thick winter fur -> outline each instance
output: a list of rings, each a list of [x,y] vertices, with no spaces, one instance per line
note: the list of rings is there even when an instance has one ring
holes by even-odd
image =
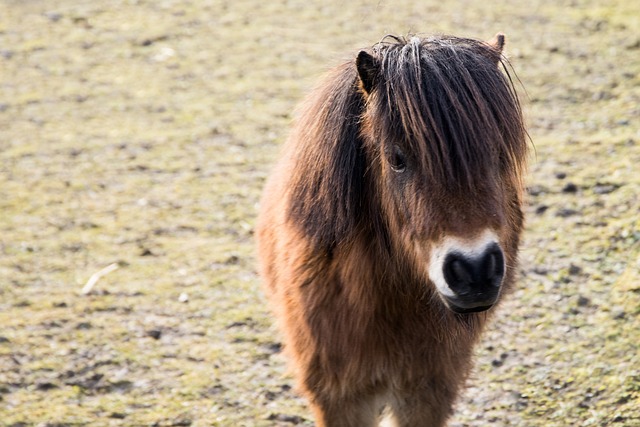
[[[472,348],[493,310],[458,315],[445,306],[430,278],[428,267],[432,248],[448,237],[469,242],[488,229],[497,236],[507,264],[501,297],[511,288],[515,273],[518,243],[523,224],[522,204],[522,176],[527,149],[526,134],[517,97],[501,52],[505,37],[499,34],[493,44],[455,37],[411,38],[390,37],[333,70],[307,100],[263,195],[257,235],[261,268],[267,294],[284,334],[285,346],[301,390],[309,400],[319,426],[343,426],[362,427],[377,425],[381,412],[386,406],[398,426],[443,426],[471,365]]]

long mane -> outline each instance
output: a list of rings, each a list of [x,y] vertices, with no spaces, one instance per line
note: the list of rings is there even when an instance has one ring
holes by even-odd
[[[320,246],[331,249],[358,223],[361,213],[365,162],[360,131],[360,120],[366,102],[358,89],[358,79],[355,67],[352,61],[333,70],[307,100],[300,113],[300,118],[289,140],[293,150],[294,166],[291,176],[289,214],[299,223],[312,241]]]
[[[486,43],[469,39],[444,36],[434,38],[402,37],[388,37],[369,50],[380,63],[380,74],[376,86],[368,97],[361,89],[354,60],[345,63],[333,70],[307,101],[289,141],[294,163],[290,184],[288,215],[294,219],[313,242],[329,249],[342,241],[361,221],[366,200],[364,174],[371,159],[367,159],[363,148],[362,121],[365,110],[375,111],[376,129],[382,129],[381,133],[373,137],[383,144],[390,140],[403,142],[409,146],[413,156],[420,160],[422,168],[433,183],[450,189],[473,189],[483,175],[492,169],[516,178],[521,176],[527,150],[526,133],[521,110],[508,63],[499,52]]]

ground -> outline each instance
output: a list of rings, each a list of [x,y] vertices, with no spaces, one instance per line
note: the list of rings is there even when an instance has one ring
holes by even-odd
[[[507,34],[507,54],[522,84],[520,89],[533,146],[528,175],[527,230],[523,241],[518,289],[504,304],[477,349],[476,366],[449,426],[639,426],[640,422],[640,39],[640,3],[632,0],[430,1],[358,1],[138,0],[99,2],[62,0],[4,0],[0,5],[0,426],[134,425],[147,426],[312,426],[312,418],[286,370],[279,335],[266,307],[256,272],[253,231],[261,188],[290,126],[296,105],[327,69],[391,33],[446,33],[489,40],[498,30]],[[117,269],[101,277],[88,295],[80,291],[93,274],[114,263]]]

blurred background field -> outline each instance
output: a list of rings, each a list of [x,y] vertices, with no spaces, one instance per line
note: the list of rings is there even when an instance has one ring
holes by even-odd
[[[261,188],[288,130],[296,104],[327,69],[390,34],[445,33],[489,40],[498,30],[507,34],[507,53],[524,87],[522,95],[533,144],[529,177],[528,224],[522,250],[521,276],[516,293],[503,305],[477,350],[477,366],[451,420],[450,426],[640,426],[640,20],[640,2],[630,0],[428,1],[171,0],[143,1],[3,0],[0,4],[0,426],[138,425],[143,426],[281,426],[314,424],[285,370],[279,337],[264,302],[255,268],[253,229]],[[118,268],[100,279],[89,296],[80,292],[91,275],[114,263]]]

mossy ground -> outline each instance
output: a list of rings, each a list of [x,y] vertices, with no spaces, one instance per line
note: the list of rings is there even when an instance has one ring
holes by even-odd
[[[252,234],[261,187],[288,129],[295,105],[328,67],[389,33],[445,33],[487,39],[499,30],[507,33],[509,58],[527,90],[523,97],[534,147],[528,181],[530,195],[518,290],[502,307],[477,350],[477,366],[451,420],[451,426],[640,426],[640,35],[640,5],[637,1],[553,0],[473,2],[469,1],[307,1],[189,0],[137,1],[5,0],[0,5],[0,425],[156,425],[233,426],[312,425],[311,418],[285,370],[278,335],[265,306],[256,274]],[[79,293],[91,274],[114,262],[120,267],[100,280],[91,296]]]

